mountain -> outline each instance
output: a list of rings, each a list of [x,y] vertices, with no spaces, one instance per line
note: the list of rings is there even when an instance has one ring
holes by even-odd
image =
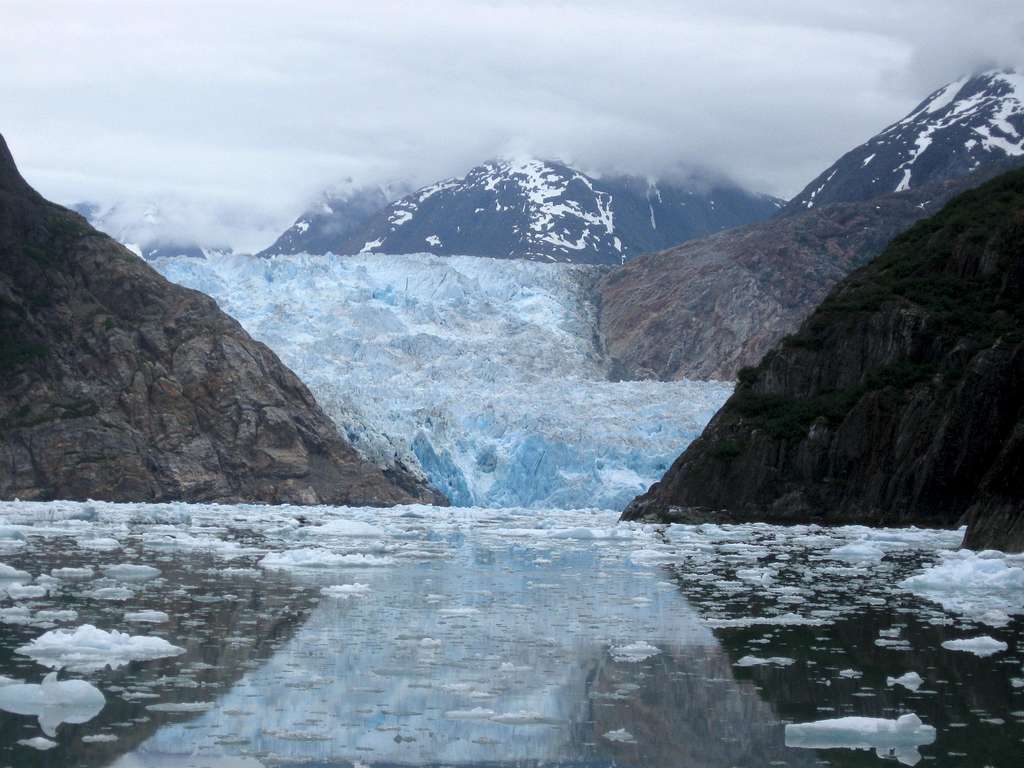
[[[46,201],[21,178],[4,141],[0,138],[0,376],[0,498],[138,501],[202,500],[342,504],[388,504],[416,501],[444,501],[415,476],[399,467],[386,472],[365,460],[340,435],[299,379],[265,346],[255,341],[207,296],[170,283],[115,241],[93,229],[80,215]]]
[[[1024,170],[1016,170],[964,194],[893,241],[881,256],[843,280],[795,333],[776,345],[756,367],[742,370],[736,390],[702,434],[651,489],[631,503],[623,515],[626,519],[804,521],[848,523],[953,525],[968,521],[967,547],[1024,550]]]
[[[796,327],[840,278],[879,254],[890,239],[961,192],[1024,163],[1024,109],[1021,104],[1021,75],[1013,72],[988,72],[938,89],[905,119],[841,158],[773,219],[682,244],[662,252],[644,254],[607,276],[600,286],[602,336],[620,378],[733,378],[741,367],[756,363],[773,344]]]
[[[726,182],[667,183],[632,177],[593,178],[560,162],[522,159],[490,161],[469,171],[464,177],[442,181],[395,200],[358,225],[347,205],[340,213],[301,218],[265,255],[303,250],[313,253],[413,253],[456,254],[562,262],[617,265],[642,252],[659,249],[712,232],[772,217],[782,206],[782,202],[769,196],[754,194]]]
[[[212,253],[229,253],[233,250],[227,245],[202,244],[193,238],[172,233],[175,227],[169,224],[159,205],[152,203],[119,203],[107,206],[87,201],[72,204],[70,208],[86,218],[91,226],[109,235],[130,250],[148,261],[167,256],[183,256],[203,258]]]
[[[933,92],[909,114],[863,144],[847,153],[815,179],[787,205],[787,211],[804,210],[830,203],[867,200],[888,192],[899,192],[933,182],[963,177],[983,165],[1024,155],[1024,73],[1013,70],[993,70],[952,82]]]
[[[983,167],[961,179],[934,182],[863,202],[830,204],[685,243],[666,251],[641,255],[603,278],[598,287],[601,336],[616,378],[672,380],[686,378],[732,380],[742,367],[755,364],[781,338],[794,330],[840,279],[881,252],[890,240],[915,222],[936,211],[952,197],[1024,162],[1024,157]]]
[[[330,252],[339,253],[340,244],[345,242],[375,215],[380,213],[393,201],[409,192],[409,188],[401,183],[388,185],[356,187],[340,193],[325,193],[322,200],[306,211],[270,246],[256,255],[263,256],[304,253],[321,254]]]

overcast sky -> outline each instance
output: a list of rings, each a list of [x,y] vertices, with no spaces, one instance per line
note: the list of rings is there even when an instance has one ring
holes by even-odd
[[[244,0],[0,0],[0,127],[29,181],[54,200],[160,200],[177,226],[245,248],[266,246],[325,186],[402,179],[418,184],[461,173],[491,156],[523,152],[563,158],[589,168],[659,175],[695,166],[717,171],[759,190],[789,198],[836,157],[907,112],[930,91],[962,74],[988,67],[1024,65],[1024,3],[1019,0],[859,0],[855,3],[814,0],[629,0],[621,1],[341,0]]]

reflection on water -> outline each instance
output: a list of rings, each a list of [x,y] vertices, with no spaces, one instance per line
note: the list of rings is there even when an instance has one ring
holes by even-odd
[[[0,764],[249,767],[299,763],[321,766],[457,765],[722,766],[874,765],[890,756],[912,765],[919,757],[943,765],[1015,765],[1024,731],[1018,620],[996,629],[968,624],[894,586],[956,540],[948,534],[893,535],[873,560],[850,563],[828,553],[864,533],[750,526],[724,530],[616,526],[608,514],[409,508],[388,511],[231,507],[94,505],[87,521],[64,519],[82,506],[63,504],[50,522],[20,528],[26,538],[0,555],[0,561],[35,577],[57,568],[94,568],[91,578],[69,570],[59,582],[35,578],[50,594],[4,602],[19,623],[0,625],[0,674],[35,684],[46,670],[14,650],[51,627],[54,610],[75,610],[78,616],[60,623],[155,635],[188,649],[184,655],[83,675],[106,695],[106,705],[94,718],[49,729],[56,746],[46,752],[19,742],[43,735],[34,718],[0,713]],[[786,734],[785,725],[859,716],[892,720],[912,711],[935,738],[858,735],[820,725]],[[942,641],[981,629],[1009,643],[1009,651],[987,658],[942,649]],[[161,577],[143,582],[104,577],[104,566],[121,563],[154,565]],[[0,505],[0,517],[26,523],[49,505]],[[917,692],[887,681],[911,670],[924,679]],[[94,597],[105,589],[128,588],[132,596],[119,602]],[[116,539],[119,550],[92,549],[84,541]]]

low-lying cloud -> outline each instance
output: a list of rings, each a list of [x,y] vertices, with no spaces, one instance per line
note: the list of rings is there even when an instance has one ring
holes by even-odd
[[[460,173],[484,159],[514,151],[561,157],[593,170],[656,175],[700,170],[724,174],[754,188],[789,197],[831,161],[913,107],[928,91],[970,70],[1024,64],[1024,8],[1018,1],[868,0],[842,9],[807,0],[730,2],[725,9],[690,0],[519,2],[456,0],[362,2],[135,0],[83,3],[78,0],[7,0],[0,32],[0,125],[30,181],[62,203],[78,200],[182,200],[195,237],[229,238],[240,248],[261,248],[324,188],[350,177],[358,183],[404,180],[417,184]]]

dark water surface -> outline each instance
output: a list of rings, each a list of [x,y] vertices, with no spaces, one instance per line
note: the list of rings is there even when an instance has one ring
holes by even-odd
[[[233,768],[280,765],[649,766],[877,765],[882,760],[947,766],[1024,765],[1024,677],[1021,654],[1024,561],[1006,557],[950,558],[958,533],[734,526],[672,527],[616,526],[610,513],[520,510],[359,509],[0,503],[0,562],[29,576],[6,573],[0,591],[0,676],[35,684],[57,664],[61,680],[89,680],[106,698],[98,714],[60,702],[35,715],[0,711],[0,766],[201,766]],[[166,639],[183,653],[122,663],[111,650],[111,668],[87,661],[71,641],[58,656],[34,657],[28,644],[46,633],[84,626]],[[925,596],[900,583],[940,561],[985,576],[980,585]],[[864,735],[880,726],[875,720],[813,728],[810,737],[786,726],[854,716],[892,721],[912,712],[921,727]],[[949,640],[981,637],[1007,646],[988,656],[942,647]],[[158,568],[155,579],[105,568],[126,563]],[[124,614],[161,610],[167,621],[128,621]],[[916,691],[890,681],[910,671],[922,678]]]

